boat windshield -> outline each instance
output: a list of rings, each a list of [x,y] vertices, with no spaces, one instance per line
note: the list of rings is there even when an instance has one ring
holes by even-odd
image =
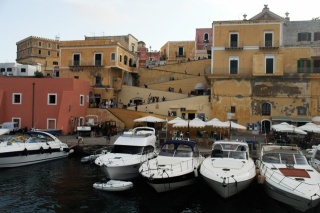
[[[196,155],[196,152],[194,153],[191,147],[187,145],[179,144],[181,145],[176,146],[173,144],[168,144],[164,146],[163,146],[159,154],[159,155],[163,156],[180,157],[191,157]]]
[[[308,164],[307,160],[303,154],[299,154],[281,153],[266,153],[265,155],[264,153],[262,160],[267,163],[280,164],[289,164],[287,163],[301,165],[306,165]]]
[[[115,153],[132,154],[141,154],[143,150],[144,147],[140,146],[135,146],[119,145],[114,145],[113,149],[112,147],[111,153]]]
[[[246,151],[229,151],[225,150],[223,151],[219,149],[215,149],[217,150],[212,150],[212,154],[211,157],[216,158],[225,158],[242,159],[247,159]]]

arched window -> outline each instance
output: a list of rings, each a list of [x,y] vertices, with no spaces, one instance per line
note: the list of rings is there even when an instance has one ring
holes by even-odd
[[[209,43],[209,35],[210,34],[206,33],[204,35],[204,41],[205,43]]]
[[[271,115],[271,104],[267,103],[263,103],[262,106],[262,112],[261,110],[262,115]]]
[[[128,59],[128,57],[126,56],[124,56],[124,65],[127,65]]]

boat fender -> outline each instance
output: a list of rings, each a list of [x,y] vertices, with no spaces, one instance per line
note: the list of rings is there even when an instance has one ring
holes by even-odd
[[[227,186],[226,180],[226,176],[225,178],[224,176],[222,186],[225,187]]]
[[[28,154],[28,150],[25,148],[23,152],[23,153],[26,157]]]
[[[52,152],[50,145],[48,149],[50,154],[52,153]]]
[[[198,172],[197,168],[194,168],[194,173],[195,177],[198,177]]]
[[[256,175],[260,175],[260,169],[256,169]]]
[[[43,154],[43,147],[41,145],[40,149],[40,153]]]
[[[265,182],[265,176],[261,175],[258,175],[258,184],[264,184]]]

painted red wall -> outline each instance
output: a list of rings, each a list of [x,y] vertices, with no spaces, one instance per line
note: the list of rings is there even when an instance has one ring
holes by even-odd
[[[56,119],[56,129],[63,129],[63,134],[73,133],[72,123],[70,122],[70,118],[85,117],[89,103],[87,102],[90,91],[92,90],[87,81],[69,78],[37,78],[15,77],[0,77],[0,123],[12,121],[12,118],[21,118],[20,128],[26,127],[29,129],[33,127],[41,129],[47,129],[47,118]],[[49,93],[57,94],[57,105],[47,105]],[[21,93],[21,104],[12,104],[13,93]],[[84,95],[84,106],[80,106],[80,95]]]

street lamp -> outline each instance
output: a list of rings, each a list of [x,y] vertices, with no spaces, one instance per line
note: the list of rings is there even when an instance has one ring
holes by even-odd
[[[149,58],[149,61],[151,61],[151,46],[150,47],[149,46],[150,50],[149,56],[150,54]]]

